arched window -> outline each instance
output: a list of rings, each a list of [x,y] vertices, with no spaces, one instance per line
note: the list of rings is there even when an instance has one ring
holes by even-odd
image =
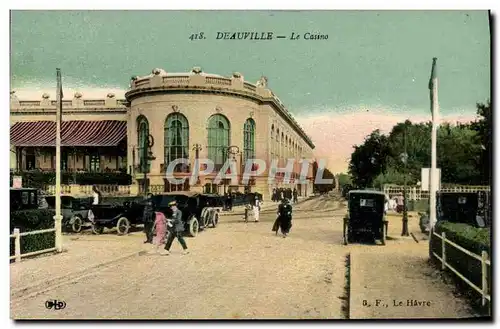
[[[285,142],[284,138],[284,134],[285,133],[281,132],[280,145],[280,158],[284,158],[285,157],[284,148],[284,142]]]
[[[149,125],[148,121],[144,115],[139,115],[136,122],[137,126],[137,145],[139,161],[139,172],[146,172],[144,171],[150,172],[151,163],[146,158],[148,155],[148,143],[149,129]]]
[[[182,113],[170,113],[167,117],[164,124],[164,168],[166,169],[169,163],[177,159],[189,159],[189,126],[187,118]],[[176,172],[187,172],[188,168],[183,165],[177,165],[174,170]]]
[[[276,142],[275,155],[278,159],[280,156],[280,134],[279,129],[277,129],[276,136]]]
[[[230,124],[227,118],[220,114],[215,114],[209,118],[208,123],[208,156],[210,160],[214,162],[215,169],[220,169],[226,161],[228,157],[227,151],[230,144]]]
[[[270,146],[271,160],[274,156],[275,141],[274,130],[274,125],[273,123],[271,127],[270,141],[271,141]]]
[[[255,122],[253,119],[249,118],[245,121],[244,128],[244,137],[243,156],[243,160],[246,165],[246,159],[253,159],[255,156]]]

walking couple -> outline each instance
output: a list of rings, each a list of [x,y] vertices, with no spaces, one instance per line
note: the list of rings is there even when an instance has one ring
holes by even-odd
[[[155,246],[155,251],[163,255],[170,255],[169,251],[175,238],[177,238],[183,249],[185,254],[189,253],[187,245],[183,237],[184,227],[184,223],[182,219],[182,211],[178,209],[176,201],[173,201],[168,204],[172,212],[171,218],[167,219],[164,214],[155,207],[151,199],[148,194],[148,199],[144,211],[145,232],[147,239],[144,243],[153,243]],[[160,245],[165,244],[164,250],[160,251]],[[154,237],[152,236],[156,233]]]
[[[276,232],[276,236],[278,234],[278,230],[281,230],[284,239],[288,235],[292,226],[292,207],[289,200],[286,198],[284,198],[278,208],[278,216],[273,226],[272,231]]]

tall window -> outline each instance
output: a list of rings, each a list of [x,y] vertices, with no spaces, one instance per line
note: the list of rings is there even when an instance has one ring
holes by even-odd
[[[270,141],[271,139],[270,147],[271,159],[275,158],[274,157],[274,152],[275,144],[274,146],[275,141],[274,130],[274,124],[272,124],[271,128]]]
[[[280,158],[280,134],[279,129],[277,129],[276,135],[276,139],[275,156],[278,158]]]
[[[255,157],[255,122],[253,119],[249,118],[250,119],[247,119],[244,125],[244,135],[243,160],[245,164],[247,159],[251,159]]]
[[[148,147],[149,125],[148,121],[145,116],[140,115],[137,119],[137,134],[138,138],[137,143],[139,162],[139,172],[145,172],[145,171],[149,172],[151,165],[150,161],[144,159],[148,156]]]
[[[177,159],[182,159],[180,158],[188,159],[189,155],[189,126],[187,118],[183,115],[179,113],[173,113],[167,116],[164,126],[164,165],[167,169],[168,164]],[[187,172],[187,168],[183,165],[177,165],[174,170],[176,172]]]
[[[228,157],[227,151],[230,144],[230,124],[227,118],[220,114],[215,114],[209,118],[208,123],[208,156],[210,160],[214,162],[215,169],[220,169],[227,159]]]
[[[100,169],[100,156],[96,153],[90,155],[90,171],[94,172],[98,172]]]
[[[285,156],[284,144],[285,140],[284,141],[284,136],[283,132],[281,132],[280,145],[280,159],[284,158]]]

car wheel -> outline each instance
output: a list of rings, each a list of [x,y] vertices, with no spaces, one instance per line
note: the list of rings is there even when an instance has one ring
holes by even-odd
[[[130,228],[130,224],[129,220],[125,217],[122,217],[118,219],[116,227],[118,236],[119,235],[126,235],[128,232]]]
[[[92,233],[98,235],[103,233],[104,229],[104,227],[100,225],[93,223],[92,226]]]
[[[213,217],[212,224],[213,228],[215,228],[217,226],[219,218],[219,214],[218,213],[214,211],[213,213]]]
[[[207,227],[209,223],[208,212],[209,214],[209,209],[208,207],[204,207],[202,211],[200,217],[201,222],[202,222],[204,227]]]
[[[381,238],[382,245],[386,245],[386,239],[387,231],[385,223],[382,223],[382,240]]]
[[[83,225],[83,221],[81,217],[79,216],[74,216],[71,221],[72,223],[71,227],[73,232],[75,233],[79,233],[81,230]]]
[[[198,220],[194,217],[193,216],[189,223],[189,232],[192,237],[196,237],[197,233],[198,235],[199,228],[199,224]]]

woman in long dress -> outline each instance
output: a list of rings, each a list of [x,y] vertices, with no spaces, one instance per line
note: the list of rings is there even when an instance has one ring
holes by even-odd
[[[154,229],[155,233],[154,242],[157,251],[158,251],[161,245],[165,244],[165,240],[166,238],[168,221],[164,214],[162,212],[156,211],[155,214],[155,218]]]

